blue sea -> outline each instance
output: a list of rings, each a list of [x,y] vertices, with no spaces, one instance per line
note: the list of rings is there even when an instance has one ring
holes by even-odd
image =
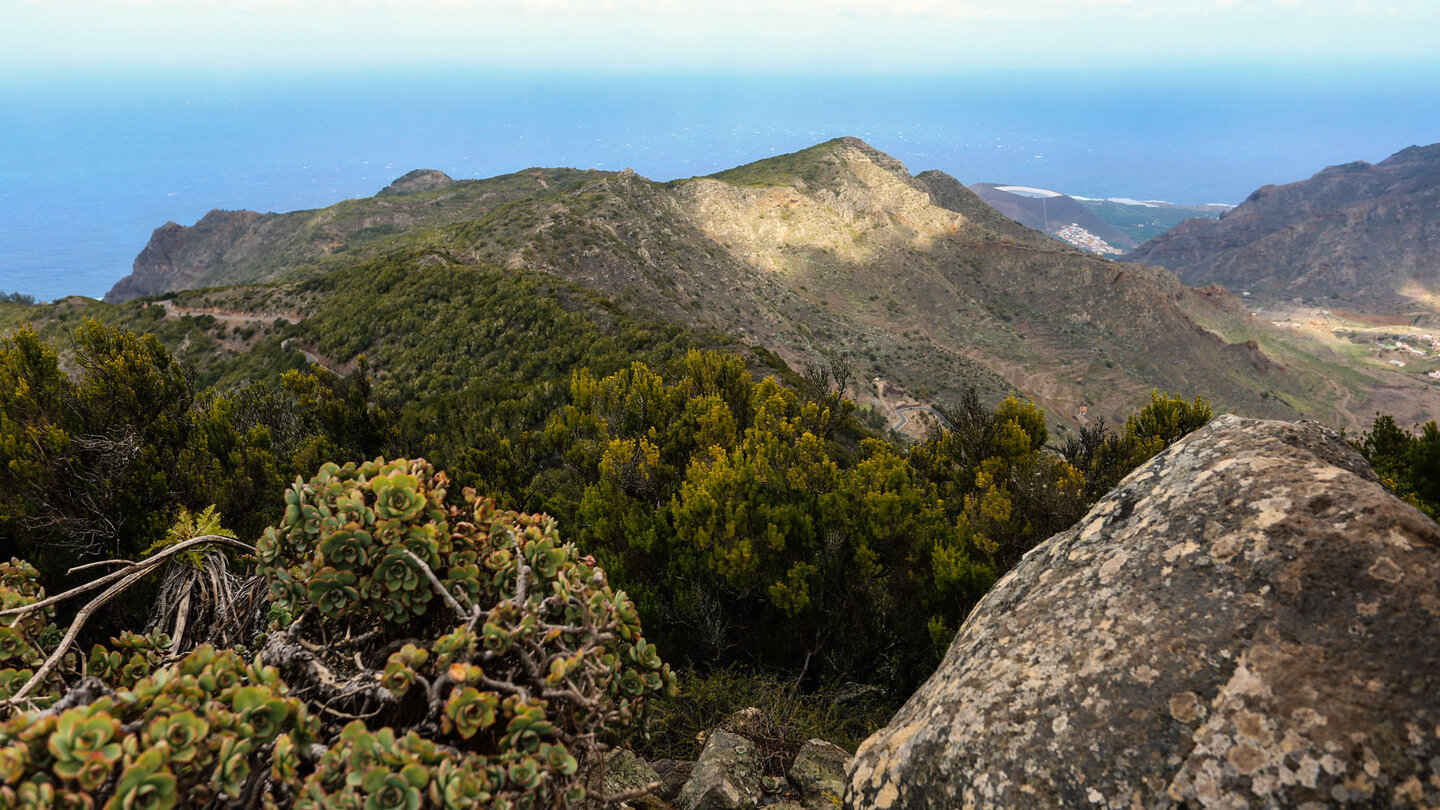
[[[211,208],[289,211],[370,195],[410,169],[435,167],[457,178],[485,177],[539,165],[631,169],[656,180],[702,175],[844,135],[855,135],[902,160],[913,173],[938,167],[965,182],[998,182],[1048,187],[1075,195],[1235,204],[1260,185],[1301,180],[1328,165],[1358,160],[1378,161],[1406,146],[1440,141],[1440,77],[1435,70],[1219,68],[1201,71],[987,71],[959,75],[838,77],[541,75],[452,70],[361,75],[84,75],[0,82],[0,292],[19,291],[46,300],[70,294],[100,296],[126,272],[154,228],[168,221],[191,224]]]

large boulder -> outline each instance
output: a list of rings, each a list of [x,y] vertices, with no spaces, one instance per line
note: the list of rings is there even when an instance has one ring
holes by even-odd
[[[846,806],[863,808],[1204,807],[1440,806],[1440,526],[1386,491],[1361,458],[1333,433],[1313,423],[1280,423],[1221,416],[1135,471],[1073,528],[1034,548],[977,606],[960,630],[938,671],[883,729],[862,745],[847,775]]]

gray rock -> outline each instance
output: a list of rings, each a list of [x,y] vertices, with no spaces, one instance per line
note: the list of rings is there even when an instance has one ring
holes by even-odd
[[[437,170],[417,169],[398,178],[379,192],[376,196],[390,196],[415,193],[433,190],[453,185],[455,181],[443,172]]]
[[[802,745],[788,771],[790,783],[801,793],[804,805],[809,810],[839,810],[844,790],[846,768],[851,757],[846,751],[831,743],[817,739],[811,739]]]
[[[658,775],[663,785],[656,791],[656,795],[667,801],[673,801],[690,777],[694,768],[695,763],[691,761],[668,759],[659,759],[650,764]]]
[[[884,728],[861,746],[847,776],[846,806],[858,808],[1049,807],[1440,807],[1440,526],[1386,491],[1360,457],[1333,433],[1313,423],[1264,422],[1223,415],[1135,471],[1073,528],[1035,548],[980,602],[959,631],[939,670]]]
[[[719,728],[710,733],[700,757],[696,762],[691,775],[677,797],[676,804],[682,810],[748,810],[757,806],[762,794],[760,759],[753,741]]]
[[[604,758],[605,766],[602,788],[606,795],[616,795],[635,790],[641,790],[653,784],[663,784],[663,780],[649,764],[628,749],[620,748],[607,753]]]

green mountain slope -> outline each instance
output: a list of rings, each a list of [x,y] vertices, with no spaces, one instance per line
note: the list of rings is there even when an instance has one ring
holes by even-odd
[[[1016,389],[1032,396],[1064,424],[1127,414],[1155,388],[1208,397],[1220,408],[1264,416],[1327,415],[1325,402],[1308,381],[1267,360],[1252,344],[1227,344],[1186,315],[1192,294],[1163,269],[1117,265],[1056,243],[1000,217],[952,178],[933,172],[913,178],[900,163],[855,139],[838,139],[797,153],[765,160],[715,175],[659,184],[634,175],[545,170],[345,203],[319,211],[269,216],[235,229],[182,229],[168,269],[151,265],[142,277],[150,287],[168,289],[252,280],[313,281],[294,290],[324,297],[315,283],[390,251],[408,251],[410,266],[489,267],[544,274],[600,296],[620,311],[766,348],[797,369],[835,351],[849,359],[858,373],[857,399],[892,418],[914,401],[955,398],[972,386],[991,402]],[[414,222],[382,237],[367,235],[365,222],[377,209]],[[385,295],[377,292],[369,311],[348,314],[375,330],[391,329]],[[343,364],[362,344],[338,341],[321,348]],[[317,234],[321,223],[333,223],[350,241],[329,247]],[[468,276],[455,275],[457,290],[471,283]],[[382,374],[391,372],[383,358],[374,358]]]
[[[453,181],[439,172],[419,171],[408,174],[372,198],[345,201],[323,209],[276,214],[213,210],[190,228],[169,222],[157,229],[134,263],[132,274],[121,280],[104,297],[111,303],[177,290],[279,280],[293,274],[297,267],[348,253],[373,256],[401,234],[475,218],[513,201],[563,193],[599,173],[568,169],[533,169],[483,180]]]

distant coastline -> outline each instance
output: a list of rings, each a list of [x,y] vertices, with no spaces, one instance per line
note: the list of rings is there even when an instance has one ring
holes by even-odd
[[[1239,200],[1259,185],[1303,179],[1323,166],[1356,159],[1377,160],[1440,129],[1440,104],[1416,104],[1417,88],[1369,77],[1337,89],[1335,76],[1195,77],[1183,88],[1174,79],[1138,83],[1133,73],[1018,74],[968,77],[873,77],[852,81],[774,77],[654,77],[618,81],[589,77],[445,74],[420,83],[362,76],[320,81],[130,83],[123,77],[0,90],[0,111],[25,125],[0,132],[0,289],[48,300],[71,294],[99,296],[126,272],[154,229],[168,221],[189,225],[213,208],[289,211],[373,194],[395,177],[414,168],[438,168],[457,178],[487,177],[536,165],[631,169],[656,180],[700,175],[844,134],[857,134],[919,171],[936,167],[968,183],[989,180],[1139,200]]]

